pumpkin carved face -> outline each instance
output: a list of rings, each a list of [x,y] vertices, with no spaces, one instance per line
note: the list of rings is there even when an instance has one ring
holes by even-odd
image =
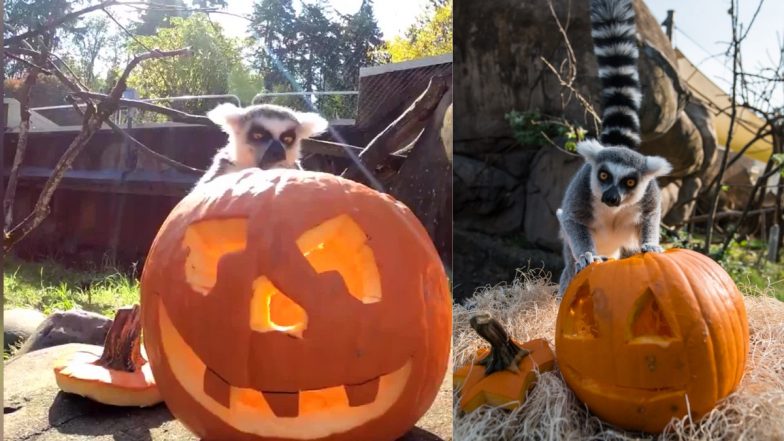
[[[708,412],[737,386],[742,378],[749,346],[748,328],[743,300],[735,284],[722,268],[708,257],[689,250],[678,249],[660,253],[647,253],[621,260],[592,265],[580,272],[570,284],[560,306],[556,328],[556,351],[560,369],[565,380],[579,398],[599,417],[620,427],[649,432],[660,432],[671,419],[685,416],[690,408],[693,417],[698,418]]]
[[[201,438],[213,439],[393,439],[408,430],[431,405],[445,373],[451,335],[451,308],[447,282],[439,257],[423,227],[408,209],[391,198],[350,181],[326,174],[286,170],[248,170],[221,177],[188,195],[173,211],[161,229],[148,256],[141,285],[145,341],[153,372],[169,409]]]

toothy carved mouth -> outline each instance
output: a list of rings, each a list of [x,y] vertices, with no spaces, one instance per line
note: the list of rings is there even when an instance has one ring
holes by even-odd
[[[375,402],[381,383],[381,379],[393,375],[401,369],[390,374],[378,377],[360,384],[338,386],[314,390],[308,390],[292,392],[273,392],[241,388],[234,388],[216,374],[210,368],[206,368],[204,375],[205,393],[226,407],[231,408],[231,397],[233,388],[235,394],[241,395],[246,402],[258,402],[263,399],[277,417],[298,417],[301,409],[306,409],[314,403],[321,403],[320,407],[330,407],[322,404],[329,403],[351,407],[363,406]],[[256,395],[261,393],[261,397]]]
[[[205,409],[228,424],[243,432],[270,437],[305,439],[326,437],[332,434],[346,432],[386,413],[400,397],[409,379],[413,364],[411,359],[395,371],[378,377],[361,384],[343,385],[316,390],[308,390],[292,393],[263,392],[247,388],[240,388],[229,385],[208,368],[184,340],[172,323],[162,300],[158,299],[159,322],[162,348],[173,375],[187,393]]]

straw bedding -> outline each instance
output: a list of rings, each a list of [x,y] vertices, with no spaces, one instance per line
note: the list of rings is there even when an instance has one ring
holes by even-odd
[[[646,439],[669,440],[784,440],[784,303],[766,295],[745,296],[751,342],[747,370],[740,387],[709,414],[695,422],[686,417],[672,423],[658,436],[624,431],[604,423],[588,411],[567,387],[558,370],[542,374],[523,406],[512,412],[483,407],[471,414],[463,414],[455,407],[454,440],[621,440]],[[555,287],[543,273],[524,273],[512,284],[481,289],[463,305],[456,304],[454,308],[454,363],[456,367],[468,361],[478,348],[487,344],[473,332],[468,323],[474,311],[488,311],[502,323],[516,340],[523,341],[542,337],[547,338],[554,350],[554,332],[558,306],[555,296]]]

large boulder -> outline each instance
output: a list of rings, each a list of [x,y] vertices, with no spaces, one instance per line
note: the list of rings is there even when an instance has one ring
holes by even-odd
[[[527,240],[540,247],[559,252],[563,246],[559,236],[559,224],[555,213],[561,204],[565,190],[574,174],[585,163],[581,157],[566,153],[554,147],[545,147],[540,149],[530,166],[530,175],[527,182],[526,189],[524,231]]]
[[[540,270],[551,275],[557,281],[563,266],[561,254],[537,249],[526,242],[520,235],[501,237],[474,231],[466,231],[456,226],[455,230],[454,285],[453,296],[456,302],[461,302],[471,296],[478,287],[508,282],[514,279],[518,270]]]
[[[4,310],[3,315],[4,337],[4,351],[8,351],[13,347],[17,347],[31,336],[46,317],[43,313],[35,309],[23,308],[13,308],[15,309]]]
[[[561,66],[568,56],[567,48],[546,0],[519,1],[515,0],[457,2],[455,6],[455,27],[463,31],[455,35],[455,64],[454,87],[462,92],[455,96],[455,132],[456,148],[462,140],[473,140],[471,146],[480,149],[492,145],[480,142],[485,138],[512,135],[504,116],[511,110],[535,110],[543,114],[559,115],[590,129],[594,127],[592,119],[577,99],[571,96],[545,64],[543,58],[555,66]],[[642,50],[640,58],[641,81],[644,93],[641,124],[644,138],[656,138],[670,129],[683,105],[684,100],[680,89],[672,82],[676,56],[658,22],[641,0],[636,0],[638,32],[643,42],[655,50]],[[588,2],[552,2],[556,14],[565,29],[575,57],[577,73],[573,86],[599,111],[599,82],[590,29]],[[564,67],[562,76],[568,75]]]
[[[453,190],[455,197],[455,202],[454,206],[456,223],[465,228],[493,234],[507,234],[519,231],[522,226],[525,203],[525,187],[521,181],[497,165],[487,163],[464,155],[456,154],[454,158],[454,164]]]
[[[107,333],[112,323],[112,319],[96,313],[80,310],[71,310],[60,312],[56,312],[47,317],[38,327],[16,354],[19,355],[49,347],[71,343],[82,343],[96,345],[103,345]]]
[[[681,112],[673,126],[664,135],[650,141],[643,141],[640,147],[640,151],[645,154],[665,157],[672,164],[673,169],[669,176],[681,178],[694,173],[702,168],[703,160],[703,143],[700,133],[685,112]]]

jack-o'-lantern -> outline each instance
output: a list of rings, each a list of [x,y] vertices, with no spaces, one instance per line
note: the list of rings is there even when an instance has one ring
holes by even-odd
[[[451,336],[451,302],[444,268],[426,231],[409,209],[389,196],[336,176],[315,172],[249,169],[220,177],[197,188],[175,207],[161,228],[149,252],[141,282],[144,337],[153,373],[170,411],[193,432],[206,440],[392,440],[406,433],[429,408],[438,391],[447,366]]]
[[[639,254],[626,259],[593,264],[576,275],[567,290],[560,306],[556,328],[556,354],[564,380],[590,410],[604,420],[623,428],[655,433],[660,431],[674,418],[681,418],[689,412],[695,420],[712,410],[719,401],[735,389],[743,376],[749,345],[749,333],[743,298],[730,276],[713,260],[695,251],[676,249],[661,253]]]

